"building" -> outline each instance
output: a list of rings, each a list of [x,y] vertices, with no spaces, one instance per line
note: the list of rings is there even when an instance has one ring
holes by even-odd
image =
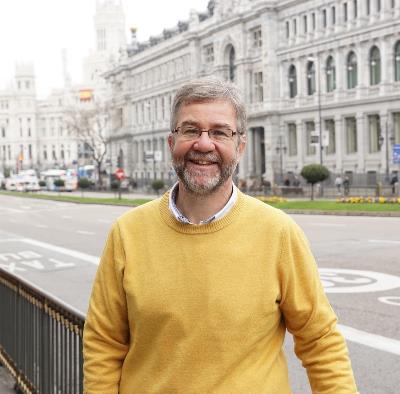
[[[0,91],[0,172],[17,172],[22,169],[33,169],[40,171],[51,168],[70,168],[77,165],[91,164],[91,152],[87,145],[69,132],[66,123],[66,115],[71,108],[84,110],[96,100],[104,100],[107,93],[105,82],[99,75],[115,64],[126,46],[125,29],[125,20],[121,0],[97,0],[94,21],[96,49],[84,59],[83,68],[84,81],[80,84],[72,83],[68,73],[66,51],[62,51],[64,85],[61,89],[53,90],[46,99],[38,99],[36,92],[36,80],[33,64],[20,64],[16,66],[14,82],[4,91]]]
[[[187,21],[179,22],[175,28],[163,30],[162,34],[152,37],[146,42],[137,42],[134,29],[126,56],[104,76],[110,87],[114,111],[113,126],[110,130],[111,162],[115,165],[117,161],[140,184],[157,177],[166,180],[173,179],[167,142],[169,130],[169,114],[172,98],[179,86],[193,78],[213,74],[235,81],[243,91],[248,108],[248,147],[237,172],[240,179],[260,184],[264,180],[280,183],[284,177],[299,173],[303,165],[310,163],[323,163],[334,173],[344,173],[363,183],[375,183],[377,178],[399,170],[399,165],[392,164],[392,145],[400,143],[400,0],[284,0],[280,1],[264,0],[211,0],[205,13],[192,12]]]

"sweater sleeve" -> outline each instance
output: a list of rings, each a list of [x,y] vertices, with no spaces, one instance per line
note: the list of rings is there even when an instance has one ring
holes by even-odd
[[[281,295],[280,306],[288,330],[294,337],[296,355],[301,359],[303,366],[306,368],[313,394],[353,394],[357,391],[345,341],[336,326],[337,318],[331,307],[321,284],[316,264],[305,236],[298,226],[290,220],[289,225],[282,233],[281,258],[280,264],[281,286]]]
[[[94,283],[83,335],[84,373],[84,392],[88,394],[101,393],[115,394],[119,393],[119,387],[122,365],[128,350],[129,338],[129,329],[127,313],[126,299],[123,288],[123,270],[125,258],[120,235],[118,224],[115,224],[108,237]]]

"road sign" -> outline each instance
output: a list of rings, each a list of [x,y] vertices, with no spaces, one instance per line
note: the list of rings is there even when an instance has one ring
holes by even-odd
[[[121,168],[117,168],[117,170],[115,172],[115,177],[119,180],[123,180],[121,179],[125,178],[125,174],[123,169]]]
[[[400,164],[400,144],[395,144],[393,147],[393,164]]]

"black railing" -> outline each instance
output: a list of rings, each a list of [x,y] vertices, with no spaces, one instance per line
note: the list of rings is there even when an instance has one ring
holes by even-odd
[[[15,390],[24,393],[57,394],[74,394],[83,392],[83,378],[82,335],[85,316],[81,313],[23,279],[0,268],[0,361],[9,371],[16,381]]]

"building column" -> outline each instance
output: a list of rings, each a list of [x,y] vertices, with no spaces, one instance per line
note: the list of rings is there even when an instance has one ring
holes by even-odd
[[[254,128],[250,128],[248,131],[247,146],[248,146],[247,153],[247,174],[246,174],[248,178],[253,176],[255,171],[254,166]]]
[[[340,115],[336,115],[334,118],[335,126],[336,150],[335,154],[336,164],[336,169],[337,173],[341,173],[343,169],[343,157],[345,146],[345,134],[343,124],[344,126],[344,121],[342,117]]]
[[[393,80],[393,46],[389,43],[387,38],[382,39],[381,52],[381,93],[384,94],[389,91],[391,87],[391,83],[389,82]]]
[[[388,165],[389,171],[389,175],[390,173],[390,144],[388,140],[386,139],[390,137],[389,132],[390,131],[385,128],[388,127],[388,115],[387,111],[383,111],[379,113],[380,123],[380,129],[381,135],[383,138],[383,143],[381,147],[380,155],[381,171],[382,173],[386,173],[386,165]],[[387,151],[388,148],[388,153]]]
[[[304,125],[301,119],[296,122],[297,143],[297,160],[298,172],[300,172],[304,164],[304,156],[305,152],[304,149],[305,145],[304,140]]]
[[[261,151],[261,142],[260,127],[258,127],[254,129],[254,153],[255,169],[255,173],[258,179],[262,174],[261,167],[261,158],[262,160]]]
[[[365,172],[365,155],[368,150],[368,136],[366,132],[365,122],[365,118],[364,114],[356,114],[357,140],[357,172],[361,173]]]
[[[369,86],[370,71],[369,56],[369,48],[365,42],[359,46],[359,50],[357,52],[357,59],[358,71],[357,69],[358,75],[357,74],[358,81],[358,85],[357,89],[358,97],[359,98],[365,97]]]
[[[336,79],[335,100],[336,101],[338,101],[343,95],[345,88],[346,75],[347,67],[346,60],[344,57],[343,49],[338,49],[335,54]]]

